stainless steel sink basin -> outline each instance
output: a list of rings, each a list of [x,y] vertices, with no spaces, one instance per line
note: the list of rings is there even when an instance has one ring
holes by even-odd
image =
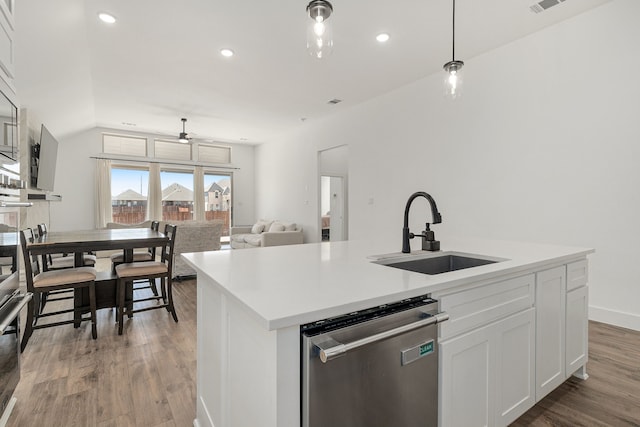
[[[427,274],[434,275],[464,269],[490,264],[505,260],[503,259],[471,254],[450,252],[443,252],[424,256],[414,255],[410,255],[381,259],[372,262],[379,264],[400,269]]]

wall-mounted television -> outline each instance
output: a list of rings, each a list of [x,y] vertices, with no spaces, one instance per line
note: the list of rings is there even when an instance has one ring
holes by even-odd
[[[57,160],[58,142],[43,124],[41,127],[40,141],[37,147],[34,147],[33,156],[36,157],[35,168],[37,171],[32,170],[32,178],[35,171],[36,180],[35,187],[42,190],[49,191],[54,191],[55,176]],[[33,166],[33,158],[32,163]]]

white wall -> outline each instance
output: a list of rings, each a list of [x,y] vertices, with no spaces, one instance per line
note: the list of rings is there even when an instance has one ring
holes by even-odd
[[[125,132],[102,128],[97,128],[60,140],[58,154],[55,189],[54,193],[62,195],[62,202],[50,202],[51,220],[50,229],[55,230],[89,229],[94,228],[94,216],[95,170],[96,160],[91,158],[102,152],[102,133],[104,132],[147,137],[151,140],[159,136],[130,132]],[[249,145],[229,144],[223,144],[232,146],[232,165],[240,169],[233,171],[234,211],[234,224],[250,224],[255,222],[254,205],[254,147]]]
[[[640,66],[640,24],[640,3],[636,0],[618,0],[476,58],[465,58],[465,96],[454,103],[442,99],[441,76],[436,74],[320,122],[309,121],[277,142],[261,145],[256,150],[256,213],[262,217],[287,217],[305,226],[305,241],[317,241],[317,151],[333,146],[349,144],[349,226],[351,239],[376,238],[397,239],[399,251],[404,203],[412,192],[424,189],[436,199],[444,222],[432,228],[443,242],[448,236],[459,235],[593,247],[598,251],[591,257],[590,298],[592,318],[640,329],[640,262],[636,262],[640,235],[640,189],[640,114],[640,80],[634,77]],[[417,231],[431,218],[425,202],[417,199],[412,210],[411,229]]]

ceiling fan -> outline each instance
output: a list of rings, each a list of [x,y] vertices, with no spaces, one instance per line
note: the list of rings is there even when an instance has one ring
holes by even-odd
[[[185,129],[185,125],[187,120],[186,118],[181,118],[182,123],[182,127],[183,127],[182,131],[179,135],[178,141],[181,143],[189,143],[191,139]]]

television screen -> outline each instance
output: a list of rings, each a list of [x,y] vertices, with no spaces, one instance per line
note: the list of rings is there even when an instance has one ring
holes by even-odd
[[[43,190],[53,191],[54,187],[55,175],[57,159],[58,142],[43,124],[41,128],[40,145],[39,149],[38,162],[37,181],[36,188]]]

